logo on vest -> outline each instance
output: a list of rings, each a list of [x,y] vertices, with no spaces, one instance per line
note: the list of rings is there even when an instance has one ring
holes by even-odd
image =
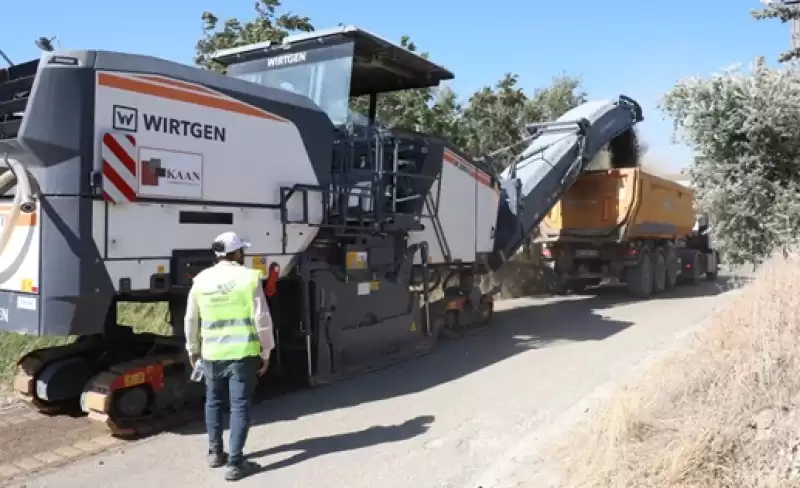
[[[236,282],[232,280],[227,282],[217,285],[216,289],[218,293],[227,294],[231,293],[234,289],[236,284]]]

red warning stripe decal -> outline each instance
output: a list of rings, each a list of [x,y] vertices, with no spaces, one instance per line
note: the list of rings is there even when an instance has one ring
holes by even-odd
[[[444,160],[453,165],[466,172],[480,183],[493,189],[497,190],[493,184],[490,176],[469,162],[452,151],[445,148],[444,155]]]
[[[134,202],[137,198],[137,186],[136,140],[132,135],[107,133],[103,136],[101,147],[103,184],[103,199],[113,203]]]

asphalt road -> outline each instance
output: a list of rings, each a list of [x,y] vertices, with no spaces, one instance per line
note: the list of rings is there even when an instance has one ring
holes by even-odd
[[[284,397],[258,406],[247,447],[253,458],[265,467],[262,472],[237,484],[244,487],[407,488],[464,487],[477,488],[475,481],[495,467],[520,440],[551,422],[595,388],[623,374],[654,351],[670,343],[675,334],[702,321],[727,298],[723,279],[719,284],[705,283],[698,288],[680,287],[673,293],[647,302],[629,302],[622,290],[601,289],[596,296],[524,299],[499,302],[494,326],[477,334],[447,343],[431,355],[337,384]],[[17,482],[14,486],[80,488],[164,486],[193,488],[227,486],[221,470],[210,470],[205,463],[206,438],[200,428],[194,427],[112,450],[35,478]]]

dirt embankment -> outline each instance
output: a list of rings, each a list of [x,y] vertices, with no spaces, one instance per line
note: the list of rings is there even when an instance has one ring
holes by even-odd
[[[763,266],[754,279],[726,308],[713,315],[710,323],[691,339],[690,346],[658,361],[634,382],[620,387],[615,393],[590,413],[590,417],[544,451],[546,463],[559,474],[558,487],[779,487],[800,486],[800,255],[774,259]],[[676,320],[680,320],[680,311],[676,309]]]

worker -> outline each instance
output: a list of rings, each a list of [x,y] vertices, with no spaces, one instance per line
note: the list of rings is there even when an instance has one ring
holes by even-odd
[[[209,440],[208,461],[212,468],[228,466],[224,478],[229,481],[236,481],[257,471],[259,465],[243,458],[243,451],[249,428],[252,396],[259,378],[266,372],[274,342],[271,319],[261,283],[262,273],[244,266],[244,252],[249,246],[234,232],[225,232],[216,237],[211,246],[219,261],[214,265],[200,272],[194,279],[188,298],[184,322],[187,352],[193,369],[199,360],[206,386],[205,419]],[[226,455],[223,448],[223,404],[227,393],[230,404],[230,454]]]

